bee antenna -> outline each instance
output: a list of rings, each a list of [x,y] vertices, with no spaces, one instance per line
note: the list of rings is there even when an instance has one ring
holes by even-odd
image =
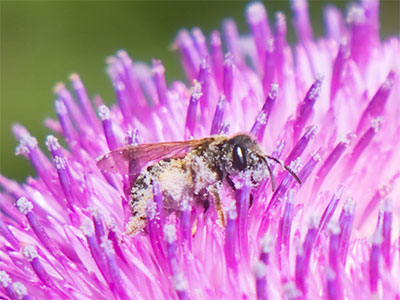
[[[266,155],[266,158],[270,159],[280,164],[282,168],[283,168],[289,172],[295,179],[300,185],[302,183],[300,179],[297,175],[290,167],[285,165],[283,161],[279,159],[272,156]],[[268,165],[267,163],[267,167],[268,169]]]
[[[274,192],[275,190],[275,181],[273,173],[270,165],[268,161],[264,156],[260,156],[261,159],[266,163],[267,169],[269,173],[271,180],[272,191]]]

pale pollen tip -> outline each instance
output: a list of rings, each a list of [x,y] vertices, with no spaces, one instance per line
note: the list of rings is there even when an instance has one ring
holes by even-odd
[[[278,38],[280,37],[284,39],[285,39],[286,35],[287,29],[286,17],[284,13],[280,11],[278,11],[275,16],[276,21],[275,22],[276,34]]]
[[[293,172],[297,173],[299,168],[301,164],[301,159],[302,158],[298,157],[297,158],[291,161],[289,165],[289,167]]]
[[[263,111],[261,111],[257,117],[257,122],[261,124],[266,124],[267,122],[267,114]]]
[[[188,284],[186,279],[183,273],[184,272],[180,272],[173,276],[173,284],[174,288],[178,291],[184,291],[188,289]]]
[[[295,190],[294,189],[290,189],[288,193],[288,196],[286,198],[288,203],[293,203],[294,201]]]
[[[201,29],[198,27],[194,27],[191,31],[192,34],[196,41],[200,42],[201,43],[205,43],[206,41],[206,40],[203,34]]]
[[[395,75],[393,71],[388,75],[388,76],[382,85],[382,89],[388,90],[392,88],[395,82]]]
[[[3,287],[9,287],[7,286],[11,283],[11,279],[10,277],[6,272],[1,270],[0,273],[0,283],[1,283]]]
[[[188,197],[184,196],[180,204],[180,210],[182,211],[186,211],[190,209],[189,201]]]
[[[22,125],[18,123],[14,123],[12,126],[12,130],[14,134],[17,138],[21,138],[21,137],[26,135],[30,135],[28,131]]]
[[[208,69],[208,66],[207,59],[208,58],[204,57],[202,59],[201,57],[200,67],[201,69],[206,70]]]
[[[270,89],[270,91],[268,96],[272,99],[276,99],[279,91],[279,84],[277,83],[272,83]]]
[[[103,236],[102,239],[102,241],[100,245],[104,250],[106,254],[114,254],[115,252],[113,246],[112,241],[111,241],[105,236]]]
[[[348,12],[346,19],[346,22],[351,25],[354,24],[360,24],[365,22],[366,20],[366,18],[365,11],[361,5],[356,4],[352,4],[349,9]]]
[[[165,73],[165,69],[161,61],[162,60],[153,59],[152,64],[153,62],[153,74],[163,74]]]
[[[90,213],[93,217],[101,217],[101,212],[99,207],[95,205],[92,205],[94,206],[90,206],[88,209],[88,213],[89,211]]]
[[[59,156],[55,156],[53,160],[55,166],[57,170],[64,169],[66,168],[66,162],[64,158]]]
[[[373,235],[371,239],[371,243],[374,245],[379,245],[383,242],[383,238],[381,230],[376,230]]]
[[[16,202],[16,205],[18,209],[21,213],[25,215],[33,210],[33,206],[32,202],[31,202],[24,197],[20,197]]]
[[[189,46],[189,47],[193,44],[193,40],[192,40],[188,31],[189,30],[184,29],[181,29],[178,33],[172,45],[175,48],[172,50],[176,50],[180,48],[180,47]]]
[[[253,2],[248,5],[246,11],[248,18],[249,18],[249,22],[253,23],[257,23],[265,19],[267,15],[267,13],[263,4],[262,3],[257,1],[258,2]]]
[[[384,212],[392,212],[393,207],[392,206],[392,202],[391,198],[386,198],[382,200],[381,199],[380,207],[381,205],[381,210]]]
[[[387,196],[393,189],[393,188],[392,184],[388,183],[389,184],[383,184],[378,188],[378,192],[381,198],[383,198]]]
[[[103,121],[109,119],[110,119],[110,112],[109,108],[105,105],[101,105],[98,109],[98,113],[100,117]]]
[[[297,289],[295,284],[293,283],[295,282],[290,281],[285,284],[283,288],[283,294],[284,294],[286,299],[296,299],[301,296],[301,292]]]
[[[61,82],[57,83],[56,83],[53,89],[53,91],[55,94],[59,94],[61,91],[65,90],[65,84]]]
[[[277,24],[280,26],[285,24],[286,22],[286,18],[285,14],[281,11],[277,11],[275,16],[276,18]]]
[[[217,46],[222,44],[221,43],[220,35],[219,31],[215,30],[211,33],[211,45]]]
[[[313,213],[308,221],[308,227],[311,228],[317,229],[316,228],[318,227],[319,221],[319,217],[317,213]]]
[[[376,133],[381,129],[382,125],[384,122],[384,121],[382,117],[377,117],[379,118],[374,118],[376,119],[371,120],[371,127],[373,127],[375,133]]]
[[[122,92],[125,91],[126,88],[124,83],[123,82],[119,80],[115,80],[114,83],[114,88],[118,91]]]
[[[319,128],[318,125],[314,125],[316,124],[312,125],[306,128],[306,132],[305,137],[308,138],[313,138],[318,131]]]
[[[227,215],[230,220],[235,220],[237,218],[236,201],[232,201],[229,205],[227,209]]]
[[[19,144],[17,147],[16,151],[16,155],[23,154],[29,154],[30,151],[36,147],[38,143],[35,137],[32,137],[32,136],[28,134],[24,134],[24,135],[20,137]]]
[[[105,222],[108,229],[112,231],[116,231],[117,228],[116,225],[115,219],[111,217],[107,218],[106,218]]]
[[[222,109],[224,107],[224,103],[226,99],[225,95],[223,94],[221,94],[217,104],[219,109]]]
[[[321,155],[318,153],[314,153],[312,156],[315,161],[320,162],[322,159]]]
[[[52,135],[48,135],[46,138],[46,142],[45,143],[47,147],[50,151],[55,151],[59,149],[60,149],[60,145],[57,138],[56,137]]]
[[[70,81],[77,82],[75,81],[80,81],[80,76],[76,73],[71,73],[69,77]]]
[[[23,283],[19,282],[14,282],[12,285],[13,289],[15,292],[19,297],[23,297],[23,296],[27,295],[27,289],[25,285]]]
[[[224,19],[223,22],[223,27],[225,28],[229,27],[227,28],[230,28],[236,27],[235,21],[231,18],[226,18],[228,19]]]
[[[28,245],[23,249],[23,253],[25,257],[28,261],[32,261],[33,259],[38,257],[38,253],[34,246],[32,245]]]
[[[257,261],[254,266],[253,268],[253,272],[254,272],[256,278],[259,279],[263,278],[267,273],[267,265],[261,261]]]
[[[147,204],[146,211],[146,215],[149,220],[153,220],[157,213],[156,207],[156,203],[153,201],[149,201]]]
[[[166,224],[163,229],[164,237],[166,241],[170,244],[176,241],[177,239],[176,233],[176,229],[174,225],[172,224]]]
[[[229,67],[233,65],[233,55],[229,52],[227,53],[226,53],[224,61],[224,65]]]
[[[321,91],[322,81],[323,78],[317,76],[317,78],[313,84],[313,85],[310,91],[309,92],[308,98],[311,99],[315,99],[320,96],[319,95]]]
[[[94,234],[94,232],[93,225],[91,221],[87,219],[85,219],[80,227],[81,230],[85,236],[90,236]]]
[[[270,253],[273,249],[273,242],[274,240],[272,236],[268,234],[265,234],[262,239],[261,242],[261,247],[262,253]]]
[[[307,8],[307,1],[305,0],[290,0],[290,3],[294,9],[298,10],[299,9],[303,9]]]
[[[22,155],[26,156],[30,153],[30,149],[27,145],[26,142],[25,144],[21,138],[19,145],[17,146],[15,151],[15,155]]]
[[[58,100],[55,101],[55,107],[56,113],[60,115],[64,115],[67,114],[67,109],[63,101],[58,99]]]
[[[223,121],[221,125],[221,127],[218,133],[219,135],[223,135],[227,136],[229,134],[230,130],[230,125],[227,121]]]
[[[331,219],[327,225],[327,228],[330,232],[331,234],[338,235],[340,232],[340,228],[336,221],[332,220]]]
[[[355,203],[352,197],[348,197],[346,201],[343,206],[343,210],[347,213],[350,214],[354,214]]]
[[[358,136],[354,133],[350,133],[340,139],[341,142],[347,145],[347,146],[351,144],[351,142]]]
[[[340,46],[339,50],[343,56],[344,59],[349,59],[351,54],[350,48],[348,44],[349,44],[349,41],[347,37],[344,37],[341,39]]]
[[[316,76],[315,81],[316,84],[320,86],[321,85],[323,81],[325,76],[322,74],[318,73]]]
[[[192,90],[192,97],[194,100],[198,100],[202,95],[202,91],[201,84],[196,80],[194,80]]]
[[[121,49],[122,50],[119,50],[116,52],[118,57],[124,60],[128,59],[129,60],[130,60],[129,56],[127,52],[125,50]]]

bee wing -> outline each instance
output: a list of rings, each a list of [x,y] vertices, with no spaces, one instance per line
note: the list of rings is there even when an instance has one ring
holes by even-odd
[[[200,145],[210,138],[203,139],[184,141],[157,143],[141,144],[137,146],[133,146],[131,145],[116,149],[102,156],[97,159],[97,167],[104,171],[114,173],[119,172],[122,174],[138,174],[143,167],[151,162],[158,161],[168,158],[180,158],[185,156],[187,152]]]

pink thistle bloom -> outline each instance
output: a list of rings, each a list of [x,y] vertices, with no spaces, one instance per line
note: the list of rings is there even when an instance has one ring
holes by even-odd
[[[55,87],[57,120],[48,119],[45,124],[54,132],[45,142],[48,152],[43,152],[35,138],[20,124],[12,129],[19,142],[16,153],[30,160],[39,175],[20,184],[1,175],[0,264],[0,296],[12,299],[317,299],[396,299],[400,297],[400,217],[400,122],[400,79],[400,40],[396,37],[379,41],[378,0],[364,0],[350,7],[346,17],[332,5],[325,9],[326,35],[316,40],[313,35],[305,0],[291,1],[298,43],[290,47],[286,41],[286,19],[282,13],[277,13],[274,22],[260,2],[250,3],[245,12],[251,33],[241,37],[232,19],[223,22],[222,35],[214,30],[207,40],[199,28],[179,31],[174,43],[191,87],[181,82],[166,83],[164,66],[156,59],[151,66],[135,62],[122,50],[108,60],[108,72],[115,90],[118,103],[108,108],[99,97],[90,100],[78,75],[71,75],[72,93],[61,83]],[[134,175],[108,173],[96,166],[96,158],[114,149],[128,145],[196,139],[216,134],[234,135],[246,131],[257,140],[265,152],[283,160],[298,176],[303,184],[297,184],[294,176],[271,163],[276,184],[273,192],[270,177],[265,176],[259,189],[252,189],[245,171],[232,201],[223,207],[225,222],[224,227],[213,203],[206,211],[189,204],[191,199],[182,199],[181,211],[170,214],[165,211],[161,183],[154,181],[152,198],[143,209],[146,216],[146,233],[130,236],[125,232],[131,214],[129,204],[129,187]],[[67,147],[61,146],[55,135],[65,140]],[[232,197],[221,193],[222,200]]]

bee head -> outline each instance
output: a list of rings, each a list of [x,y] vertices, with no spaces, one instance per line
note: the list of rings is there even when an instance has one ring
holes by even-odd
[[[251,180],[253,187],[258,186],[260,182],[269,176],[271,180],[272,190],[275,190],[275,182],[271,167],[268,161],[271,160],[277,163],[291,174],[300,185],[301,181],[294,171],[284,164],[281,160],[269,155],[265,155],[258,143],[250,136],[245,134],[239,134],[221,143],[220,152],[217,163],[221,171],[233,182],[235,182],[237,177],[238,179],[243,178],[245,174],[250,175]]]
[[[249,175],[253,186],[254,187],[258,186],[262,180],[268,177],[271,179],[272,190],[275,190],[275,181],[271,167],[268,161],[271,160],[281,165],[281,167],[289,172],[300,185],[301,181],[297,174],[287,166],[279,159],[269,155],[264,154],[259,144],[250,136],[246,134],[240,134],[221,142],[219,146],[216,164],[219,166],[219,169],[234,185],[237,179],[241,181],[244,177],[244,175]]]
[[[219,164],[223,172],[228,175],[238,175],[246,173],[244,172],[249,172],[253,180],[257,183],[263,179],[266,175],[266,169],[264,159],[264,155],[260,147],[256,141],[248,135],[244,134],[239,134],[225,141],[221,145],[222,149],[219,159]]]

